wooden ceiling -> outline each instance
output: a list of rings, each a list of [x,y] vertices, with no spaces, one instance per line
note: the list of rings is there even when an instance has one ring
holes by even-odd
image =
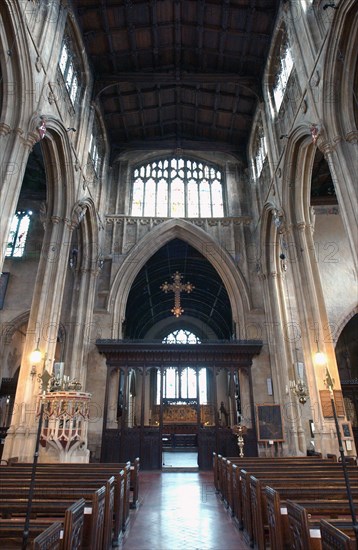
[[[72,0],[73,8],[79,22],[95,80],[93,97],[101,106],[111,145],[111,158],[130,150],[192,150],[228,152],[244,158],[255,109],[261,94],[261,80],[269,49],[279,3],[279,0]]]

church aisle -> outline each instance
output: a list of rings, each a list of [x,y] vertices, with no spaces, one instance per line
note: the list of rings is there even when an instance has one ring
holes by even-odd
[[[130,517],[130,523],[122,540],[120,547],[124,550],[245,550],[250,547],[244,542],[243,535],[234,524],[215,491],[212,472],[195,473],[197,472],[145,472],[141,471],[140,478],[139,508],[135,511],[131,510]]]

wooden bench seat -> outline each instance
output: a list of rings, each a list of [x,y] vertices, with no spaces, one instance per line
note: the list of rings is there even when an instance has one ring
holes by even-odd
[[[64,516],[63,523],[60,523],[62,529],[60,533],[62,537],[62,541],[60,545],[60,550],[80,550],[82,543],[84,519],[85,499],[80,499],[66,509]],[[23,519],[0,519],[0,524],[1,546],[6,549],[7,544],[7,540],[11,543],[17,544],[19,549],[22,542],[24,527],[24,523]],[[29,541],[34,539],[49,528],[53,524],[53,520],[40,519],[42,520],[33,520],[30,525],[29,537]]]
[[[291,546],[292,550],[322,550],[321,537],[321,521],[314,518],[310,518],[306,508],[295,502],[287,500],[288,521],[291,534]],[[330,523],[343,533],[345,533],[350,539],[353,534],[353,529],[351,519],[347,518],[346,520],[340,519],[334,520],[330,520]]]
[[[36,478],[34,492],[34,498],[45,500],[53,498],[55,492],[57,499],[76,499],[80,496],[86,497],[99,487],[100,484],[105,484],[111,479],[109,493],[107,507],[113,509],[114,519],[114,525],[113,540],[118,541],[120,534],[125,527],[129,519],[129,498],[128,493],[129,481],[126,485],[126,476],[124,470],[120,470],[113,476],[109,477],[109,471],[105,472],[100,471],[89,473],[84,473],[68,471],[59,471],[53,466],[53,472],[49,469],[42,471],[36,472]],[[3,481],[0,488],[0,498],[11,497],[15,490],[18,497],[26,498],[29,492],[30,472],[25,469],[13,473],[12,466],[6,471],[7,475],[2,477]],[[127,477],[129,474],[129,462],[127,468]],[[113,498],[113,504],[108,501]],[[113,491],[113,497],[109,494]]]
[[[267,516],[269,533],[270,545],[271,550],[288,550],[291,546],[286,500],[282,498],[279,492],[271,487],[266,486],[265,490],[267,509]],[[304,507],[311,516],[316,518],[323,517],[327,519],[336,519],[343,516],[350,517],[350,508],[347,498],[339,500],[338,499],[324,500],[302,500],[299,495],[294,502]]]
[[[92,494],[86,496],[84,516],[84,529],[82,547],[94,550],[100,550],[103,548],[104,528],[106,513],[106,487],[103,486]],[[33,520],[40,520],[46,518],[50,521],[54,521],[54,518],[64,516],[66,511],[73,503],[73,501],[65,500],[59,500],[57,497],[53,500],[32,500],[30,526]],[[0,514],[3,519],[25,518],[27,510],[27,499],[2,499],[0,503]],[[110,531],[105,536],[106,540],[112,535],[112,527],[107,520],[106,529]]]
[[[92,549],[92,544],[99,550],[103,548],[110,548],[112,544],[112,539],[117,540],[119,536],[116,532],[115,510],[114,505],[115,479],[112,475],[101,488],[98,481],[94,486],[82,486],[75,484],[71,487],[66,487],[59,492],[58,486],[51,483],[40,488],[35,485],[33,497],[34,501],[30,523],[31,527],[42,521],[53,522],[56,516],[60,516],[68,502],[80,499],[87,503],[86,512],[86,529],[84,539],[84,548]],[[7,515],[11,513],[13,521],[22,513],[22,526],[26,515],[29,486],[18,486],[16,490],[17,502],[14,498],[14,487],[8,487],[3,483],[0,489],[0,508],[3,514]],[[4,533],[5,520],[0,519],[0,539]],[[47,504],[48,510],[45,518]]]
[[[61,550],[63,530],[63,525],[59,522],[54,522],[48,527],[39,535],[35,538],[33,546],[34,550]]]
[[[321,520],[320,522],[321,540],[322,550],[357,550],[357,541],[354,533],[352,533],[348,528],[344,532],[336,526],[326,520]]]
[[[265,491],[266,485],[275,488],[279,493],[282,498],[287,498],[288,493],[291,498],[294,493],[294,499],[300,499],[302,494],[306,500],[334,500],[336,495],[336,500],[344,500],[346,495],[346,488],[344,479],[326,478],[318,480],[313,477],[309,478],[305,477],[281,478],[262,478],[258,479],[250,474],[249,479],[250,486],[249,493],[243,501],[244,528],[248,535],[249,540],[256,542],[259,548],[264,548],[265,540],[269,532],[266,495]],[[356,495],[358,492],[358,482],[352,487]]]

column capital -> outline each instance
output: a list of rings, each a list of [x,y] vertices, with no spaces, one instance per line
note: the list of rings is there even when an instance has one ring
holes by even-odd
[[[62,219],[61,217],[53,215],[53,216],[50,217],[51,222],[55,225],[60,223]]]
[[[345,134],[345,140],[349,143],[357,144],[358,142],[358,132],[357,130],[353,130]]]
[[[10,126],[4,122],[1,122],[0,125],[0,134],[1,136],[5,136],[12,132],[10,131],[12,130]]]

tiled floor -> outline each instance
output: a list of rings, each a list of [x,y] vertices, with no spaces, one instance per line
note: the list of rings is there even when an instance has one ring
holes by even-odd
[[[126,550],[246,550],[250,547],[244,542],[242,534],[234,524],[214,489],[212,472],[142,472],[140,474],[140,490],[139,497],[140,503],[138,509],[130,511],[130,523],[121,542],[121,549]]]

